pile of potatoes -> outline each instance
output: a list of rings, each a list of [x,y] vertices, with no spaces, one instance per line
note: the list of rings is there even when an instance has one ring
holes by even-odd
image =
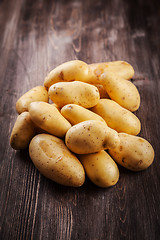
[[[62,185],[78,187],[84,184],[86,174],[93,183],[101,187],[109,187],[115,185],[119,179],[119,171],[117,163],[130,170],[134,171],[138,171],[146,169],[152,164],[154,157],[154,151],[150,143],[146,140],[137,136],[141,129],[141,125],[140,121],[133,112],[139,108],[140,104],[140,95],[135,85],[130,80],[134,74],[134,68],[128,63],[123,61],[119,61],[91,64],[89,65],[82,61],[78,60],[73,60],[60,65],[51,71],[46,77],[44,82],[44,86],[38,86],[32,89],[19,98],[16,104],[16,109],[19,114],[16,121],[11,134],[10,141],[11,147],[16,150],[21,150],[29,147],[29,155],[37,169],[46,177]]]

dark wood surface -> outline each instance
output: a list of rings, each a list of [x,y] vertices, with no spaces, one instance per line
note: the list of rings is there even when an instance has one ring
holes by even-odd
[[[90,0],[81,1],[75,0],[71,1],[67,0],[54,1],[48,0],[0,0],[0,162],[0,239],[17,239],[74,240],[78,239],[83,240],[112,240],[116,239],[137,240],[149,240],[160,239],[160,129],[160,0],[143,0],[135,1],[120,0],[104,1]],[[61,186],[40,175],[33,165],[28,154],[28,150],[22,151],[14,151],[9,144],[9,139],[17,114],[15,108],[16,100],[24,93],[37,85],[43,84],[44,78],[49,71],[56,66],[71,59],[79,59],[89,63],[117,60],[125,60],[132,64],[135,70],[134,83],[137,87],[141,96],[141,107],[135,114],[141,119],[142,127],[140,135],[148,140],[153,146],[155,150],[155,161],[147,170],[137,173],[132,172],[120,167],[120,179],[116,186],[107,189],[103,189],[95,186],[86,178],[85,184],[79,188],[72,188]]]

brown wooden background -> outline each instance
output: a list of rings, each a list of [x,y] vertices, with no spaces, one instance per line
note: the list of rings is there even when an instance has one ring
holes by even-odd
[[[0,239],[17,239],[74,240],[78,239],[83,240],[112,240],[116,239],[137,240],[147,240],[160,239],[160,124],[160,1],[151,0],[114,0],[110,1],[86,0],[82,1],[74,0],[62,0],[58,1],[44,0],[0,0],[0,7]],[[141,119],[142,129],[140,135],[147,139],[153,146],[155,150],[155,159],[153,165],[143,172],[133,173],[120,167],[120,179],[116,186],[108,189],[102,189],[95,186],[87,178],[84,185],[79,188],[70,188],[61,186],[47,179],[38,173],[28,156],[28,151],[16,152],[9,146],[9,139],[14,122],[17,116],[15,109],[16,100],[25,92],[35,86],[43,83],[45,75],[54,67],[64,62],[74,59],[79,59],[88,63],[117,60],[125,60],[132,64],[135,70],[134,82],[141,94],[141,105],[136,114]]]

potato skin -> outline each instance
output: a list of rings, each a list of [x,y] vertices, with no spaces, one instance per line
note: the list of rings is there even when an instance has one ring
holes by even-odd
[[[85,80],[88,76],[88,66],[85,62],[78,60],[71,60],[73,61],[66,62],[58,66],[51,71],[46,77],[44,82],[44,86],[48,88],[52,85],[58,82],[62,82],[79,81],[85,81]]]
[[[79,155],[78,157],[83,165],[86,173],[89,179],[95,184],[100,187],[106,188],[114,185],[118,182],[119,178],[119,170],[116,164],[112,158],[110,157],[108,153],[103,150],[102,151],[95,153],[87,154],[83,155]]]
[[[99,92],[97,88],[97,87],[94,86],[90,84],[81,82],[79,81],[74,81],[72,82],[61,82],[53,84],[49,89],[48,94],[49,92],[49,98],[60,107],[62,107],[67,104],[77,104],[86,108],[89,108],[97,104],[97,103],[100,98]]]
[[[35,101],[39,101],[48,102],[48,93],[45,87],[41,86],[37,86],[33,88],[20,97],[16,103],[16,110],[19,114],[25,111],[28,111],[28,108],[30,103]]]
[[[20,150],[24,149],[28,147],[29,143],[35,134],[35,126],[30,117],[30,114],[27,112],[22,112],[17,118],[13,128],[12,131],[10,138],[10,144],[12,148],[16,150]]]
[[[73,152],[79,154],[85,154],[97,152],[101,150],[107,149],[110,148],[115,148],[119,144],[120,139],[119,141],[118,133],[114,130],[108,127],[105,123],[95,120],[89,120],[77,124],[71,127],[67,132],[65,138],[65,142],[68,148]]]
[[[136,135],[140,132],[141,128],[141,124],[139,120],[133,113],[126,109],[120,106],[119,104],[112,100],[108,99],[100,99],[96,105],[92,108],[90,110],[97,114],[99,114],[106,122],[109,127],[112,128],[118,132],[122,132],[127,133],[132,135]]]
[[[85,179],[85,174],[84,169],[82,165],[75,155],[69,151],[62,140],[54,136],[47,134],[39,134],[34,137],[31,142],[29,146],[29,154],[35,166],[40,172],[42,174],[46,177],[60,184],[67,186],[79,187],[80,186],[84,183]]]
[[[73,125],[74,125],[87,120],[98,120],[104,122],[105,122],[103,118],[97,114],[83,107],[76,104],[68,104],[61,108],[61,114]]]
[[[111,99],[118,103],[118,104],[132,112],[136,111],[139,108],[140,104],[140,96],[138,91],[136,87],[133,83],[118,76],[111,72],[104,72],[100,77],[100,81],[102,85],[103,85]]]
[[[128,63],[124,61],[114,61],[110,62],[105,62],[89,64],[88,67],[88,82],[90,83],[99,84],[99,79],[102,74],[107,71],[107,72],[111,72],[114,74],[127,80],[132,78],[134,75],[134,70],[132,66]]]
[[[66,133],[71,126],[71,124],[64,118],[56,107],[50,104],[43,102],[38,101],[40,102],[35,102],[31,103],[29,107],[29,111],[32,121],[40,128],[44,130],[49,133],[61,138],[65,136]]]
[[[131,135],[124,133],[119,133],[120,141],[120,146],[112,150],[110,148],[109,153],[116,162],[126,168],[133,171],[140,171],[145,169],[149,167],[152,163],[154,159],[154,150],[150,143],[146,140],[143,138],[136,136]]]

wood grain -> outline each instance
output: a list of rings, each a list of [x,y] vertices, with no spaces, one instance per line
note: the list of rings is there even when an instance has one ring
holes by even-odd
[[[66,1],[36,0],[0,0],[0,7],[0,127],[1,148],[0,155],[1,164],[0,171],[0,239],[49,239],[67,240],[71,239],[90,240],[117,239],[136,240],[143,239],[147,240],[160,239],[160,220],[159,216],[160,210],[160,196],[159,192],[160,182],[160,153],[159,149],[160,143],[160,113],[159,109],[160,103],[160,27],[160,2],[155,0],[141,0],[131,1],[123,0],[103,1],[87,0],[83,1],[73,0]],[[86,178],[85,184],[79,188],[68,188],[57,184],[40,175],[33,165],[28,154],[28,150],[17,152],[12,149],[9,144],[9,139],[17,114],[15,110],[16,100],[24,93],[33,87],[42,84],[47,73],[56,66],[71,59],[80,59],[88,63],[117,60],[125,60],[132,64],[135,70],[133,81],[141,94],[141,107],[135,114],[141,119],[142,129],[140,135],[150,141],[155,150],[155,161],[145,172],[133,173],[120,167],[120,179],[116,186],[108,189],[102,189],[95,186]]]

